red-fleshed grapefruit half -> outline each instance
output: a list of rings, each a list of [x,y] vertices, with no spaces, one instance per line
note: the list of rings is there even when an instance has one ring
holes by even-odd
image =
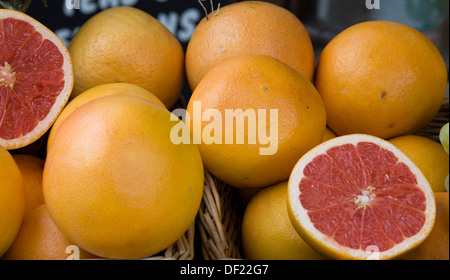
[[[339,137],[328,141],[316,147],[302,157],[293,169],[289,182],[288,210],[292,224],[303,239],[312,247],[331,258],[342,259],[393,259],[418,246],[429,234],[434,224],[436,208],[433,192],[427,180],[418,168],[398,149],[386,141],[373,136],[357,134]]]
[[[73,87],[73,69],[69,53],[66,47],[54,33],[33,18],[20,12],[0,9],[0,145],[9,150],[24,147],[38,139],[49,129],[67,102]]]

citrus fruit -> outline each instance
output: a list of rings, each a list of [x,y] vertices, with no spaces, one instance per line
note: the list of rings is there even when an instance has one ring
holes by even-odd
[[[8,10],[0,10],[0,122],[0,145],[9,150],[24,147],[40,138],[51,126],[69,98],[73,85],[73,70],[70,56],[66,47],[54,33],[32,18],[20,12]]]
[[[70,101],[63,110],[56,120],[51,129],[48,137],[47,144],[47,152],[50,147],[53,140],[54,135],[56,131],[65,118],[76,109],[82,105],[97,98],[109,95],[118,94],[126,94],[146,99],[151,102],[164,108],[165,108],[164,104],[154,95],[143,88],[132,84],[124,83],[112,83],[93,87],[87,90]]]
[[[255,188],[264,187],[288,180],[291,170],[302,155],[322,141],[326,123],[325,110],[321,99],[314,87],[304,76],[287,65],[272,57],[263,55],[251,55],[230,58],[214,67],[203,79],[192,94],[187,108],[190,118],[190,128],[196,144],[200,142],[199,147],[205,167],[219,179],[234,187],[247,188]]]
[[[426,137],[413,135],[406,135],[390,139],[389,142],[401,150],[405,155],[409,157],[422,172],[425,176],[434,192],[445,192],[445,182],[446,178],[449,173],[449,156],[445,151],[441,144]]]
[[[449,123],[447,123],[441,128],[439,136],[439,139],[444,148],[447,153],[449,153]]]
[[[168,108],[172,107],[180,95],[184,80],[184,54],[182,46],[175,36],[163,25],[156,19],[150,15],[136,8],[122,6],[105,10],[95,15],[83,24],[70,43],[69,49],[73,62],[75,81],[72,99],[88,89],[98,85],[110,83],[129,83],[141,86],[158,97]]]
[[[255,260],[318,260],[324,258],[303,241],[294,229],[289,219],[287,209],[287,182],[274,186],[268,187],[260,191],[252,198],[245,211],[242,226],[242,243],[244,255],[246,259]]]
[[[194,31],[186,51],[186,73],[191,89],[194,90],[201,80],[211,68],[227,58],[244,55],[257,54],[271,56],[287,64],[304,75],[309,80],[313,79],[315,64],[315,56],[313,46],[309,35],[305,28],[298,18],[289,11],[274,4],[261,1],[244,1],[240,3],[236,3],[221,7],[217,15],[210,14],[207,18],[202,19]]]
[[[111,95],[93,100],[79,107],[62,122],[53,140],[53,144],[47,156],[43,180],[44,197],[51,216],[57,226],[69,240],[89,252],[100,257],[118,259],[136,259],[151,256],[170,246],[183,235],[195,219],[202,197],[204,173],[200,153],[195,145],[174,145],[169,135],[174,124],[184,125],[181,121],[173,122],[169,111],[144,99],[127,95]]]
[[[41,205],[24,216],[23,222],[19,232],[14,242],[2,259],[5,260],[66,260],[70,255],[71,251],[66,252],[66,249],[73,244],[66,239],[56,226],[52,220],[45,205]],[[80,259],[93,258],[94,256],[80,249]]]
[[[289,181],[288,210],[292,223],[302,238],[317,250],[332,258],[345,259],[393,259],[417,247],[428,235],[433,227],[436,211],[433,191],[418,167],[395,146],[380,138],[367,135],[349,135],[336,138],[317,146],[301,158],[293,170]]]
[[[5,150],[0,144],[0,226],[0,257],[6,252],[13,242],[19,230],[23,218],[25,206],[25,199],[22,176],[14,160],[7,150]]]
[[[445,192],[435,193],[436,207],[436,220],[432,231],[425,241],[414,250],[401,258],[405,260],[449,260],[449,193]]]
[[[327,127],[325,130],[322,142],[324,142],[332,139],[337,137],[338,136]]]
[[[31,155],[21,154],[14,154],[13,157],[21,173],[23,178],[23,182],[25,193],[25,215],[36,208],[44,204],[45,204],[42,187],[42,180],[43,172],[45,161],[42,159]]]
[[[447,123],[441,128],[439,136],[439,139],[447,154],[449,153],[449,123]],[[445,188],[448,193],[449,191],[449,175],[447,175],[445,182]]]
[[[376,136],[386,139],[408,134],[414,134],[427,125],[439,111],[445,94],[448,75],[446,65],[439,51],[433,43],[420,32],[403,24],[384,21],[370,21],[357,24],[345,30],[336,36],[324,49],[319,58],[315,80],[316,87],[323,99],[327,112],[328,126],[338,135],[343,135],[355,133],[362,133]]]

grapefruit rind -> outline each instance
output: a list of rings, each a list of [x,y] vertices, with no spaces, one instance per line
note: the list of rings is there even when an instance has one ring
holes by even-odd
[[[64,72],[64,86],[50,111],[44,119],[40,121],[34,129],[25,135],[14,139],[8,140],[0,138],[0,145],[4,147],[8,150],[11,150],[21,148],[30,144],[38,139],[47,132],[58,116],[67,102],[72,90],[74,82],[73,70],[71,58],[67,48],[57,35],[45,26],[31,17],[21,12],[10,10],[1,10],[0,16],[0,20],[11,18],[24,21],[34,27],[42,36],[42,40],[48,40],[55,44],[63,57],[64,61],[62,68]]]
[[[293,170],[290,177],[288,187],[288,211],[291,222],[298,233],[309,245],[324,255],[334,259],[353,259],[357,260],[376,259],[382,260],[397,258],[416,247],[424,241],[433,228],[436,214],[436,207],[433,192],[427,180],[418,167],[406,156],[397,148],[388,142],[380,138],[368,135],[358,134],[353,134],[339,137],[325,142],[315,147],[301,158],[296,165]],[[302,205],[299,198],[301,193],[299,187],[300,182],[305,176],[303,171],[308,164],[315,158],[320,155],[325,154],[330,148],[348,144],[355,144],[365,142],[373,143],[392,152],[397,157],[399,161],[407,165],[410,169],[412,173],[416,175],[417,185],[424,193],[426,198],[425,221],[419,232],[413,236],[405,239],[390,249],[380,252],[367,248],[366,250],[358,249],[352,249],[339,244],[331,237],[324,234],[318,230],[312,222],[306,210]]]

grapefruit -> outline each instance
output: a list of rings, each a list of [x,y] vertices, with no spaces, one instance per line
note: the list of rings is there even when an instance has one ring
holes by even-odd
[[[23,222],[19,232],[14,242],[6,254],[1,258],[4,260],[64,260],[70,257],[71,251],[66,252],[67,247],[75,245],[68,241],[56,226],[52,220],[47,209],[46,205],[41,205],[24,216]],[[96,257],[80,249],[80,259],[92,258]]]
[[[71,99],[77,96],[88,89],[102,84],[122,82],[134,84],[142,87],[154,94],[170,109],[176,102],[180,95],[184,81],[184,52],[181,44],[169,30],[155,18],[143,11],[132,7],[120,6],[105,10],[95,15],[83,24],[70,43],[69,49],[73,62],[75,82]]]
[[[332,258],[343,259],[390,259],[395,258],[413,249],[423,242],[432,230],[435,221],[436,209],[434,194],[427,180],[418,167],[396,147],[381,138],[367,135],[347,135],[330,140],[313,149],[301,158],[293,170],[289,181],[288,210],[292,223],[300,235],[315,249]]]
[[[399,23],[384,21],[367,21],[350,27],[339,34],[325,47],[319,58],[315,79],[316,88],[322,97],[327,111],[327,123],[332,131],[339,135],[358,133],[368,134],[387,139],[408,134],[415,134],[428,124],[440,110],[445,95],[448,77],[446,65],[442,56],[437,47],[422,33],[408,26]]]
[[[206,168],[219,179],[234,187],[243,188],[257,188],[270,186],[287,180],[295,164],[302,155],[322,141],[326,125],[326,112],[320,96],[310,81],[297,71],[273,57],[262,55],[249,55],[230,58],[217,65],[204,77],[191,96],[187,109],[190,116],[190,128],[194,137],[202,139],[199,149]],[[197,134],[194,118],[201,124],[201,135]],[[212,117],[205,117],[214,112]]]
[[[145,99],[127,95],[110,95],[95,99],[79,107],[66,118],[59,127],[47,156],[43,179],[44,198],[52,219],[67,239],[96,256],[115,259],[137,259],[151,256],[167,248],[179,239],[188,229],[193,222],[199,209],[202,196],[204,175],[202,161],[196,145],[174,145],[170,136],[173,125],[185,125],[180,121],[171,121],[171,113],[166,109],[156,105]]]
[[[242,226],[242,244],[245,258],[252,260],[319,260],[324,259],[301,238],[294,229],[289,219],[287,208],[287,191],[288,183],[284,182],[277,185],[265,188],[258,192],[251,200],[246,208],[243,219]]]
[[[82,105],[97,98],[105,96],[117,94],[121,95],[126,94],[146,99],[155,104],[165,109],[165,106],[157,97],[143,88],[132,84],[124,83],[110,83],[112,84],[107,84],[96,86],[87,90],[75,98],[70,100],[56,120],[51,129],[48,137],[47,144],[47,151],[50,149],[54,136],[58,128],[65,119],[76,109]]]
[[[73,85],[73,72],[71,60],[68,50],[58,37],[43,25],[31,17],[20,12],[8,10],[0,10],[0,145],[8,149],[16,149],[26,146],[40,138],[51,126],[65,105],[71,93]]]
[[[23,184],[23,178],[17,165],[9,152],[0,145],[0,224],[0,257],[6,252],[13,242],[19,230],[24,215],[25,207],[25,194]]]
[[[327,127],[325,130],[324,135],[322,141],[323,142],[325,142],[332,139],[337,137],[338,136]]]
[[[288,10],[274,4],[261,1],[245,1],[221,7],[217,15],[211,14],[206,18],[202,19],[194,31],[188,45],[186,52],[186,73],[191,89],[195,89],[202,79],[214,66],[231,57],[255,54],[271,56],[285,63],[305,76],[308,80],[312,81],[315,67],[315,56],[313,46],[309,34],[300,20]]]
[[[25,191],[25,215],[36,208],[44,204],[45,204],[42,187],[42,180],[43,172],[45,161],[42,159],[31,155],[23,154],[17,154],[12,156],[13,157],[23,177],[23,183]]]

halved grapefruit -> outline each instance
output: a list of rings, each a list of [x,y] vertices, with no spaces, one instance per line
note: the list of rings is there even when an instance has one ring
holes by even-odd
[[[73,87],[73,69],[69,53],[66,47],[56,35],[39,22],[27,15],[20,12],[1,9],[0,14],[0,145],[9,150],[24,147],[40,138],[50,127],[67,102]]]
[[[391,259],[397,257],[418,246],[429,234],[434,224],[436,208],[433,192],[427,180],[418,168],[398,149],[384,140],[373,136],[357,134],[339,137],[328,141],[316,147],[302,157],[293,170],[289,181],[288,210],[292,224],[299,234],[312,247],[331,258],[344,259]]]

